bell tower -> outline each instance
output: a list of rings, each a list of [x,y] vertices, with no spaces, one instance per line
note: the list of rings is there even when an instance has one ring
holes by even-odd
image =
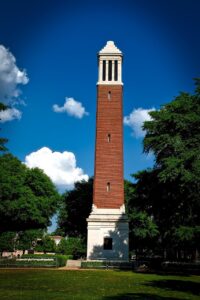
[[[88,224],[87,260],[114,260],[121,261],[128,260],[128,221],[125,213],[124,198],[123,156],[123,115],[122,96],[123,92],[122,73],[122,53],[115,45],[113,41],[108,41],[104,48],[98,54],[98,71],[97,94],[96,134],[95,165],[93,200],[93,206],[91,214],[87,220]]]

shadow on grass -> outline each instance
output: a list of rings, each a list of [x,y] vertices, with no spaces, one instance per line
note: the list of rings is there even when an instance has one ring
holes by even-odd
[[[166,279],[168,280],[157,280],[144,284],[153,287],[160,288],[162,289],[175,291],[188,292],[194,295],[200,295],[200,283],[188,281],[176,280]]]
[[[113,296],[107,296],[102,298],[102,300],[135,300],[177,300],[177,298],[168,297],[164,297],[151,294],[145,293],[127,293],[125,294],[121,294]]]

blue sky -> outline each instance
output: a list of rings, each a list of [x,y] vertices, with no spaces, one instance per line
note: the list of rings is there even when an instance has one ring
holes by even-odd
[[[105,45],[108,40],[113,40],[117,46],[124,53],[123,70],[124,94],[124,115],[130,119],[129,126],[124,126],[124,172],[125,178],[129,179],[131,174],[153,165],[153,157],[142,154],[142,136],[136,136],[133,131],[135,127],[139,126],[136,121],[131,124],[130,114],[140,122],[146,115],[146,110],[154,108],[158,110],[161,105],[170,101],[181,91],[193,92],[194,86],[192,78],[200,76],[200,0],[168,0],[164,1],[152,0],[97,1],[31,0],[0,0],[0,42],[2,53],[0,57],[0,66],[3,60],[11,54],[17,61],[12,64],[11,72],[15,72],[13,91],[22,90],[20,95],[10,95],[10,107],[20,112],[20,116],[15,113],[12,120],[2,123],[2,135],[9,139],[8,146],[10,151],[29,166],[34,166],[38,160],[42,168],[45,160],[52,167],[50,171],[54,172],[55,161],[67,165],[59,174],[61,178],[67,171],[67,176],[71,176],[72,181],[82,176],[93,175],[94,165],[97,65],[97,53]],[[72,98],[82,106],[88,113],[79,118],[75,115],[69,115],[69,111],[65,110],[59,113],[53,110],[53,104],[63,108],[66,98]],[[54,178],[54,182],[63,188],[72,186],[72,182],[59,182],[59,178]],[[0,87],[7,82],[0,67]],[[22,72],[20,79],[15,67]]]

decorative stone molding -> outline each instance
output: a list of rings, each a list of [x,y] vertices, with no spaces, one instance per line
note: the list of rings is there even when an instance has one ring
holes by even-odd
[[[116,46],[113,41],[107,41],[107,43],[102,49],[99,53],[99,55],[103,54],[106,55],[113,54],[113,55],[115,54],[122,55],[122,53]]]

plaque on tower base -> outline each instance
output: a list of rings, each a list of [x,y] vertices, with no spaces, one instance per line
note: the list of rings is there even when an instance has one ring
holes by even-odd
[[[92,212],[87,220],[88,224],[88,230],[87,253],[87,260],[98,260],[121,261],[129,261],[129,257],[128,252],[129,252],[128,245],[129,245],[128,240],[129,228],[128,221],[127,217],[125,213],[124,205],[118,209],[112,209],[96,208],[94,204],[93,207]]]

